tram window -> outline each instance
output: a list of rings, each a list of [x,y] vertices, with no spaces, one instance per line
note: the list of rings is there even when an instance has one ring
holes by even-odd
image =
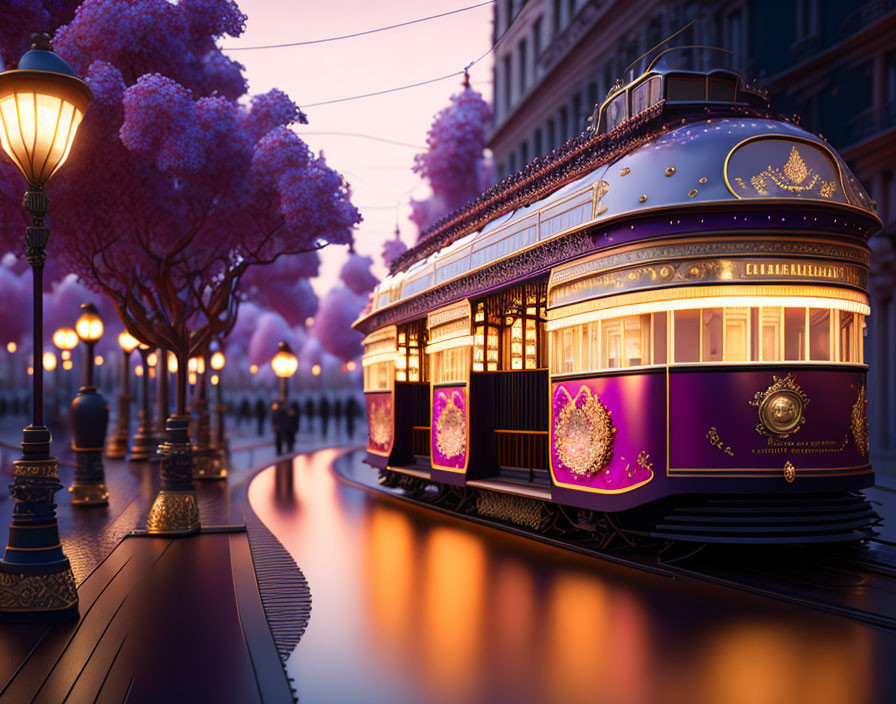
[[[784,359],[790,361],[802,361],[806,359],[806,308],[784,308],[784,315]]]
[[[603,350],[604,368],[617,368],[621,366],[622,331],[621,320],[611,320],[603,321],[602,328]]]
[[[567,328],[562,331],[562,339],[561,343],[562,347],[561,368],[563,372],[574,372],[580,370],[578,337],[580,328]]]
[[[809,323],[809,349],[810,353],[809,358],[814,361],[829,361],[831,358],[831,336],[830,331],[831,313],[830,309],[817,309],[813,308],[808,311]]]
[[[859,357],[858,352],[858,326],[855,320],[855,314],[844,311],[839,311],[840,347],[840,362],[857,362]]]
[[[710,308],[702,310],[702,321],[703,325],[702,344],[702,361],[721,361],[723,357],[723,308]]]
[[[610,131],[627,118],[627,92],[622,92],[618,97],[606,105],[606,130]]]
[[[623,319],[624,339],[624,366],[637,366],[649,364],[650,336],[650,314],[634,316],[629,316]]]
[[[705,100],[705,79],[701,77],[672,76],[667,78],[666,96],[668,101],[701,101]]]
[[[668,343],[667,336],[667,324],[668,314],[665,312],[653,314],[653,364],[667,364],[667,347]]]
[[[775,307],[771,308],[761,308],[760,313],[761,339],[761,361],[779,361],[781,357],[781,339],[782,319],[781,308]]]
[[[589,325],[590,369],[597,369],[601,368],[600,348],[600,325],[596,322]]]
[[[743,308],[731,308],[724,311],[725,324],[724,361],[746,361],[750,359],[748,350],[749,324],[749,309]]]
[[[680,310],[674,312],[674,339],[675,353],[674,362],[679,363],[692,363],[700,361],[700,310]]]
[[[634,89],[632,93],[632,114],[635,115],[655,104],[660,101],[661,93],[661,83],[662,79],[658,76],[654,76]]]
[[[708,100],[720,102],[734,102],[736,93],[736,85],[734,81],[717,77],[710,77],[708,84]]]
[[[433,362],[433,380],[435,384],[451,382],[466,382],[468,375],[469,349],[466,345],[436,352],[431,355]]]
[[[391,373],[391,362],[379,362],[364,367],[364,391],[378,391],[389,390],[389,384]]]

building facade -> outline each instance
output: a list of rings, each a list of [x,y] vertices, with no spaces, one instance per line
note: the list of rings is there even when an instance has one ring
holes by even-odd
[[[842,154],[875,201],[885,229],[872,238],[871,302],[873,311],[865,336],[866,359],[871,365],[869,381],[872,457],[880,471],[896,476],[896,0],[706,0],[638,0],[497,0],[494,7],[494,119],[489,142],[500,179],[516,171],[533,158],[547,153],[584,129],[595,107],[641,55],[683,27],[674,44],[719,46],[733,51],[730,65],[768,90],[773,107],[782,114],[799,114],[802,125],[824,137]],[[693,52],[693,62],[704,60],[702,52]]]

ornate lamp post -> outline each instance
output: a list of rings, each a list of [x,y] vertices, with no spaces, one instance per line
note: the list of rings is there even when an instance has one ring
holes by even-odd
[[[196,440],[192,447],[193,457],[193,474],[195,478],[205,478],[216,479],[220,478],[216,464],[216,453],[211,444],[211,426],[209,410],[207,387],[208,375],[206,371],[207,366],[205,356],[200,356],[189,359],[188,368],[191,384],[196,384],[197,388],[193,402],[193,411],[196,416]]]
[[[129,364],[130,355],[139,344],[138,340],[125,331],[119,334],[118,341],[123,353],[123,360],[121,380],[121,391],[118,398],[119,404],[117,430],[108,440],[105,453],[106,457],[114,459],[122,459],[126,457],[130,430],[130,407],[131,397],[129,390],[130,369]]]
[[[130,461],[148,461],[157,453],[157,442],[154,432],[152,415],[150,411],[149,392],[149,371],[148,358],[151,348],[147,345],[139,344],[138,348],[142,361],[142,403],[138,415],[138,428],[135,435],[129,458]]]
[[[222,381],[222,372],[226,362],[225,354],[220,349],[211,355],[209,363],[211,367],[216,373],[211,379],[212,384],[216,387],[216,405],[215,409],[217,418],[216,429],[216,436],[213,445],[217,455],[216,460],[216,466],[219,478],[226,478],[229,464],[229,448],[225,432],[225,419],[226,407],[223,400]]]
[[[275,405],[272,423],[276,429],[276,443],[278,455],[281,453],[282,445],[288,434],[285,425],[290,422],[287,404],[288,400],[288,379],[296,373],[298,366],[298,360],[286,341],[281,341],[278,346],[278,350],[271,362],[272,368],[279,381],[279,397]]]
[[[105,481],[102,456],[109,415],[108,404],[103,396],[99,394],[94,383],[94,356],[95,346],[102,336],[104,326],[96,308],[91,302],[81,305],[82,314],[77,320],[75,328],[78,337],[86,346],[84,370],[84,383],[71,406],[72,447],[76,455],[74,483],[70,488],[73,505],[107,505],[109,496]]]
[[[93,96],[89,88],[62,59],[53,54],[46,35],[34,35],[32,48],[20,60],[18,69],[4,72],[0,76],[0,144],[20,170],[28,184],[23,204],[32,217],[32,225],[26,228],[26,258],[33,271],[33,422],[23,432],[23,457],[15,463],[15,476],[11,494],[15,502],[7,547],[0,565],[0,583],[4,597],[0,606],[0,616],[20,620],[59,620],[77,617],[78,598],[70,563],[61,548],[53,496],[62,486],[58,478],[58,460],[50,455],[51,435],[43,420],[43,379],[41,357],[43,349],[42,280],[49,231],[44,222],[48,209],[45,184],[67,158],[78,127]]]
[[[77,347],[79,340],[77,333],[73,328],[63,327],[58,329],[53,333],[52,340],[53,344],[62,351],[63,365],[63,369],[67,372],[71,370],[71,361],[70,357],[71,351]],[[67,378],[67,397],[70,398],[73,394],[71,382],[71,374],[64,374]]]

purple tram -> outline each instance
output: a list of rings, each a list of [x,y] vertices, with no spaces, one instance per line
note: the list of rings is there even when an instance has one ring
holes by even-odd
[[[872,485],[863,340],[867,315],[868,237],[881,226],[873,204],[846,164],[824,139],[773,113],[764,95],[731,70],[682,71],[659,58],[637,79],[617,86],[595,112],[591,128],[441,220],[419,244],[398,258],[354,327],[365,333],[364,377],[369,433],[367,461],[381,470],[381,482],[419,493],[462,495],[472,510],[539,528],[544,507],[558,506],[580,526],[601,517],[642,535],[705,542],[810,542],[858,540],[869,535],[876,516],[859,490]]]

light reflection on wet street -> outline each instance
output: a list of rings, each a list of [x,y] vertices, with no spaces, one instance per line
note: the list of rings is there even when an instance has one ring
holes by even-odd
[[[256,513],[289,551],[304,572],[312,593],[312,615],[307,631],[286,664],[303,704],[354,702],[489,702],[713,704],[861,703],[896,701],[892,660],[896,635],[829,615],[702,582],[646,574],[457,519],[340,483],[332,468],[333,461],[349,463],[344,472],[376,473],[360,463],[360,456],[326,450],[262,471],[249,487],[249,499]]]

